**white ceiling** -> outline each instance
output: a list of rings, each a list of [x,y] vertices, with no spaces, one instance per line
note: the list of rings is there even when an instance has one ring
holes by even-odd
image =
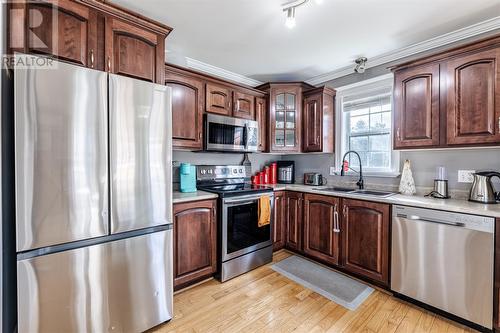
[[[295,80],[305,80],[349,65],[359,56],[373,57],[411,45],[500,15],[500,0],[324,0],[320,6],[312,0],[297,9],[297,26],[289,30],[284,24],[285,17],[280,5],[288,0],[112,0],[114,2],[171,26],[175,29],[167,39],[167,61],[183,64],[186,56],[260,81]]]

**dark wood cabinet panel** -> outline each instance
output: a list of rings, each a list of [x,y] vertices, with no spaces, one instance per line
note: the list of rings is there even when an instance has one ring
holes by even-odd
[[[131,77],[157,83],[164,84],[164,38],[165,37],[110,16],[106,17],[105,34],[106,41],[105,45],[106,69],[112,73]]]
[[[203,150],[203,121],[204,99],[203,81],[190,77],[167,72],[166,73],[166,85],[172,88],[172,127],[173,149],[179,149]]]
[[[302,252],[302,247],[303,207],[303,197],[302,193],[296,192],[286,192],[286,226],[287,230],[286,235],[286,240],[285,244],[288,249],[294,250],[298,252]]]
[[[326,87],[321,87],[304,93],[304,97],[302,121],[303,125],[302,152],[334,152],[334,139],[335,135],[334,124],[334,101],[335,91]]]
[[[368,278],[378,282],[388,287],[389,282],[389,247],[390,209],[390,205],[358,200],[342,199],[343,208],[341,233],[342,235],[342,265],[346,270]]]
[[[394,148],[423,147],[427,147],[438,146],[440,142],[440,86],[439,63],[435,63],[419,67],[395,71],[394,101],[394,122],[395,126],[394,137]]]
[[[232,96],[232,92],[229,88],[207,83],[206,86],[206,111],[212,113],[228,116],[232,114],[231,104]]]
[[[190,283],[198,281],[215,273],[216,269],[216,205],[215,200],[203,201],[175,204],[173,213],[174,231],[174,288],[183,287]]]
[[[13,8],[10,20],[11,26],[10,45],[14,51],[54,56],[59,59],[83,66],[95,68],[97,59],[97,12],[92,10],[85,6],[69,0],[47,0],[49,1],[25,2],[12,3]],[[27,28],[21,23],[26,22]]]
[[[312,257],[326,262],[332,264],[338,264],[339,260],[339,232],[338,228],[339,218],[338,210],[340,204],[339,199],[334,197],[309,194],[304,194],[304,242],[303,249],[304,253]]]
[[[273,250],[276,251],[281,249],[285,246],[286,232],[286,220],[285,222],[286,213],[285,192],[281,191],[274,193],[274,214],[273,237]]]
[[[461,56],[448,60],[443,64],[441,75],[443,79],[445,98],[445,108],[447,119],[447,145],[467,145],[496,144],[500,143],[500,48],[495,48]]]
[[[255,120],[255,97],[252,95],[243,93],[238,91],[234,91],[233,96],[233,116],[238,118],[242,118],[246,119]]]
[[[255,117],[259,127],[259,139],[258,150],[262,152],[267,151],[267,137],[268,132],[267,119],[267,107],[266,98],[256,97],[255,104]]]

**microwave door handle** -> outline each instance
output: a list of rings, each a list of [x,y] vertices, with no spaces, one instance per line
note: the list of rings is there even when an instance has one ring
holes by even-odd
[[[248,149],[248,138],[249,140],[248,129],[249,131],[248,125],[249,124],[245,123],[244,128],[244,148],[246,152]]]

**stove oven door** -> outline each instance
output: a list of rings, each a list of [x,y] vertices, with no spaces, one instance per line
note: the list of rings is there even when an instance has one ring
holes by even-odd
[[[264,194],[254,195],[249,195],[227,198],[223,199],[222,212],[222,260],[223,262],[257,250],[272,245],[272,232],[274,212],[274,202],[273,193],[265,194],[269,196],[271,203],[271,222],[268,226],[258,227],[258,210],[259,198]]]

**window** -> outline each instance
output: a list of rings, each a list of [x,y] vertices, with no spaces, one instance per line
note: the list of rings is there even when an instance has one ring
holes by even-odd
[[[337,171],[340,171],[341,160],[346,151],[353,150],[360,154],[363,170],[367,175],[396,176],[399,170],[399,153],[392,151],[392,79],[386,79],[376,80],[372,83],[359,85],[348,89],[341,89],[337,97],[338,109],[340,109],[337,129],[339,145],[337,147]],[[359,169],[359,160],[353,153],[345,158],[354,169]]]

